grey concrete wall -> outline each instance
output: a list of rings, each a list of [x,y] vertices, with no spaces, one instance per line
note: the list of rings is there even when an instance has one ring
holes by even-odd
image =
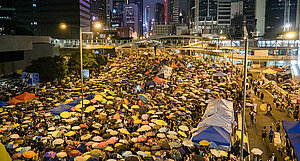
[[[50,37],[44,36],[0,36],[0,52],[9,51],[20,51],[20,50],[24,51],[24,60],[10,62],[0,63],[0,75],[5,74],[9,74],[13,72],[15,72],[20,69],[24,69],[31,64],[31,61],[40,57],[58,55],[58,49],[51,44],[50,43]]]

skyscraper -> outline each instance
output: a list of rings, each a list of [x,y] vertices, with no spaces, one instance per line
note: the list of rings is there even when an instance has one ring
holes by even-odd
[[[178,24],[179,24],[179,0],[169,0],[167,1],[168,3],[168,12],[167,10],[168,14],[168,21],[167,19],[168,24],[173,24],[171,25]]]
[[[267,37],[276,37],[278,33],[284,31],[285,27],[285,22],[289,22],[289,23],[293,24],[293,21],[290,21],[290,16],[288,16],[291,12],[287,11],[287,8],[289,11],[289,8],[291,9],[291,7],[290,7],[285,6],[289,4],[284,1],[280,0],[266,0],[266,10],[265,33]],[[290,0],[291,3],[295,4],[297,2],[293,2],[297,0]]]
[[[3,29],[4,31],[5,24],[14,19],[15,18],[15,14],[14,1],[12,0],[1,0],[0,3],[0,33]]]
[[[165,16],[164,13],[164,4],[160,3],[156,3],[155,6],[155,11],[154,15],[155,25],[163,25],[164,23],[164,19],[165,21],[164,16]]]
[[[79,32],[79,26],[84,26],[82,31],[90,31],[90,0],[44,0],[40,1],[34,0],[15,0],[16,16],[16,20],[20,21],[25,25],[27,29],[31,30],[35,35],[42,36],[50,36],[56,38],[62,38],[75,39],[79,38]],[[64,30],[59,29],[59,24],[62,22],[66,23],[69,26],[74,26],[78,27],[78,28],[74,28],[70,27],[68,29]]]
[[[92,21],[95,21],[96,20],[100,22],[103,26],[107,24],[106,9],[106,0],[91,0],[90,9]]]
[[[148,4],[144,9],[144,20],[143,18],[144,22],[143,25],[144,31],[144,35],[147,36],[148,36],[148,35],[150,28],[151,23],[150,16],[150,7]]]

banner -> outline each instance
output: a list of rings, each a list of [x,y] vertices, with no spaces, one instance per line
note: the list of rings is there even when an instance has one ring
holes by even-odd
[[[172,72],[172,68],[169,67],[165,65],[164,67],[163,65],[163,67],[157,75],[164,74],[164,78],[167,78],[171,76]]]
[[[24,73],[23,71],[22,76],[23,83],[28,83],[26,84],[33,86],[37,86],[38,88],[39,84],[39,74],[37,73]]]
[[[85,78],[89,78],[89,70],[85,69],[83,71],[83,77]]]

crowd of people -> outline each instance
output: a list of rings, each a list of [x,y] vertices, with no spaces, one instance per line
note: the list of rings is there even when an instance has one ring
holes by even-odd
[[[171,54],[161,56],[139,55],[129,55],[122,58],[115,58],[99,71],[90,72],[90,77],[84,80],[84,101],[80,100],[81,96],[80,79],[76,77],[67,77],[62,81],[52,84],[44,84],[37,88],[27,88],[21,92],[35,93],[35,98],[22,102],[1,107],[0,120],[0,134],[1,142],[5,147],[12,159],[17,160],[109,160],[177,160],[197,160],[201,161],[218,160],[237,160],[239,156],[239,142],[233,145],[230,151],[216,150],[210,147],[210,143],[203,145],[191,142],[192,133],[197,131],[197,126],[200,121],[208,103],[212,99],[221,98],[233,101],[237,112],[242,100],[242,91],[236,81],[236,73],[231,70],[240,71],[230,64],[216,62],[212,59]],[[3,89],[0,100],[11,99],[17,94]],[[165,65],[173,68],[171,74],[165,73],[158,74]],[[216,72],[225,73],[225,77],[213,77]],[[62,109],[66,111],[57,111]]]

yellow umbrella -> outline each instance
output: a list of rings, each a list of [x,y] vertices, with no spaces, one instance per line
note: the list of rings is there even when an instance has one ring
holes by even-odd
[[[104,149],[107,151],[113,151],[113,148],[110,146],[109,146]]]
[[[239,139],[241,139],[241,131],[237,130],[236,133]],[[247,143],[248,143],[248,140],[246,135],[244,133],[244,142]]]
[[[91,102],[88,100],[83,100],[83,104],[89,104]]]
[[[122,104],[123,107],[127,109],[128,109],[128,106],[126,104]]]
[[[21,125],[18,123],[16,123],[12,126],[15,128]]]
[[[95,95],[94,99],[98,101],[99,101],[104,98],[103,97],[102,95]]]
[[[108,106],[109,105],[114,103],[111,101],[107,101]]]
[[[114,130],[109,133],[112,135],[116,135],[120,132]]]
[[[83,111],[82,110],[82,104],[79,104],[75,106],[75,110],[79,112]]]
[[[123,129],[119,130],[121,133],[129,135],[130,134],[127,129]]]
[[[74,131],[70,131],[65,134],[67,136],[72,136],[76,134],[76,132]]]
[[[116,147],[124,145],[125,144],[120,143],[116,143],[114,147],[116,148]]]
[[[161,126],[165,126],[166,124],[166,122],[162,120],[156,120],[154,123]]]
[[[85,110],[85,112],[90,112],[95,110],[96,108],[93,106],[88,106]]]
[[[103,99],[100,100],[100,102],[107,102],[107,100],[103,98]]]
[[[228,153],[222,150],[218,150],[219,154],[222,156],[227,156],[228,154]]]
[[[147,113],[152,114],[157,112],[154,110],[149,110]]]
[[[134,120],[134,124],[139,124],[143,121],[140,120]]]
[[[104,97],[106,97],[106,95],[102,92],[99,94],[102,95]]]
[[[178,131],[178,135],[179,134],[184,137],[188,137],[187,136],[183,131]]]
[[[3,108],[0,108],[0,112],[3,112]]]
[[[106,99],[110,99],[111,100],[115,98],[112,96],[107,96]]]
[[[200,145],[205,146],[209,146],[210,144],[211,143],[206,140],[201,140],[199,143]]]
[[[67,112],[63,112],[59,115],[63,118],[69,118],[71,115],[71,113]]]
[[[54,131],[52,134],[52,136],[56,138],[57,137],[61,137],[61,132],[59,131]]]
[[[137,105],[134,105],[130,108],[133,109],[138,109],[141,108]]]
[[[60,103],[56,103],[56,104],[53,105],[56,106],[60,105]]]

